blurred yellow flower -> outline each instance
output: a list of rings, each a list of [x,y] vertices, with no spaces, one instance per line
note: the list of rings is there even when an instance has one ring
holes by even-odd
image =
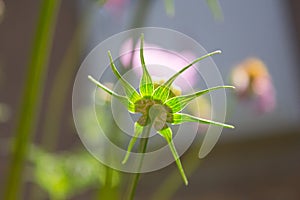
[[[235,87],[240,100],[254,98],[254,101],[257,107],[260,112],[267,112],[272,111],[275,107],[276,102],[275,95],[275,90],[273,85],[271,76],[268,71],[267,67],[261,59],[255,58],[249,58],[233,68],[231,77],[232,83]]]

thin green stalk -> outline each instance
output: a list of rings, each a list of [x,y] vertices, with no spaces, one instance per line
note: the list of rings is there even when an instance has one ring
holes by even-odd
[[[87,37],[89,28],[91,21],[91,14],[90,10],[87,10],[81,19],[75,30],[69,45],[56,74],[55,73],[54,79],[52,82],[52,86],[49,92],[49,98],[47,104],[47,109],[43,126],[42,133],[42,145],[46,147],[47,150],[51,150],[55,149],[56,144],[61,123],[62,119],[62,114],[65,101],[72,83],[73,83],[73,77],[78,67],[78,63],[82,49],[82,45],[84,44]]]
[[[41,145],[47,150],[52,152],[55,148],[57,143],[57,139],[59,135],[59,131],[62,120],[62,115],[64,104],[66,100],[67,94],[72,82],[72,78],[77,68],[77,63],[79,59],[81,48],[81,43],[82,29],[84,24],[83,19],[75,30],[67,49],[64,55],[52,82],[51,90],[50,88],[49,93],[49,97],[47,101],[44,124],[42,124],[42,128],[41,135],[42,133],[41,141]],[[38,194],[35,188],[29,188],[29,199],[41,199],[37,198]]]
[[[61,0],[43,0],[41,6],[40,14],[37,28],[28,68],[24,91],[21,103],[19,118],[16,123],[15,138],[13,149],[13,153],[10,167],[9,168],[5,191],[4,192],[4,200],[12,200],[19,199],[20,191],[20,185],[22,182],[22,173],[28,150],[29,145],[36,128],[37,119],[41,102],[42,92],[47,71],[50,51],[52,44],[53,34],[60,1]]]
[[[109,200],[119,199],[119,190],[118,192],[119,186],[113,186],[113,177],[114,173],[118,173],[115,169],[108,167],[111,165],[107,165],[106,167],[105,165],[105,180],[104,184],[98,191],[96,195],[96,199],[111,199]],[[112,116],[110,116],[110,120],[107,121],[107,123],[111,123],[112,124],[112,128],[108,130],[111,131],[107,134],[112,135],[117,135],[118,130],[116,124],[115,125]],[[109,148],[105,148],[105,154],[109,160],[113,158],[113,156],[110,148],[108,147]],[[109,113],[111,108],[110,106],[110,102],[106,102],[105,107],[106,111],[105,109],[104,113]]]
[[[119,199],[119,194],[118,190],[119,188],[120,187],[116,186],[111,185],[113,184],[112,179],[113,181],[113,175],[115,171],[115,170],[107,166],[105,166],[105,182],[103,186],[100,190],[99,188],[96,198],[97,199],[107,199],[114,200]]]
[[[138,153],[142,153],[142,157],[139,164],[139,172],[141,168],[143,163],[143,155],[145,154],[147,147],[149,137],[148,139],[148,137],[150,133],[152,125],[149,125],[145,127],[143,131],[143,135],[147,136],[145,138],[140,138],[140,145],[139,143]],[[138,172],[134,174],[131,182],[128,189],[128,195],[127,199],[129,200],[133,200],[134,198],[137,186],[141,173]]]
[[[46,108],[47,108],[45,119],[42,131],[43,136],[42,137],[42,145],[48,150],[54,150],[57,141],[59,130],[61,124],[62,118],[62,114],[64,106],[65,101],[73,79],[72,79],[78,66],[78,62],[80,54],[81,46],[80,47],[81,42],[80,39],[82,35],[82,31],[83,23],[77,27],[73,36],[70,42],[69,46],[54,78],[50,92]]]
[[[113,169],[107,166],[106,167],[106,173],[105,182],[105,186],[109,187],[110,189],[112,186],[112,181],[113,173]]]

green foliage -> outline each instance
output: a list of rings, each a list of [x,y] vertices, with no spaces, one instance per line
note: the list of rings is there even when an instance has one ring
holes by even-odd
[[[59,155],[46,152],[36,147],[32,147],[30,152],[29,159],[35,166],[34,175],[34,181],[49,194],[51,198],[58,199],[64,199],[69,198],[76,194],[80,193],[86,189],[94,187],[98,187],[98,185],[103,185],[105,181],[105,167],[101,164],[93,157],[89,153],[85,151],[79,151],[69,152],[63,153]],[[116,185],[120,183],[119,174],[115,171],[113,171],[112,178],[112,185]]]

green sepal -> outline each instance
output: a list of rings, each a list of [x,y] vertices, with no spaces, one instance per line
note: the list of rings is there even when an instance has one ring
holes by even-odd
[[[216,54],[220,54],[222,52],[219,50],[212,52],[205,55],[196,59],[192,62],[183,68],[178,72],[175,74],[167,81],[162,85],[169,87],[170,87],[177,77],[182,73],[188,69],[195,64],[208,57],[212,56]]]
[[[154,87],[151,76],[150,75],[148,71],[145,63],[143,50],[144,42],[144,36],[142,33],[141,37],[140,46],[140,58],[142,66],[142,68],[143,72],[142,77],[140,81],[140,87],[139,85],[140,94],[143,96],[151,96],[153,92],[154,88]]]
[[[222,52],[219,50],[212,52],[205,55],[196,59],[192,62],[183,68],[175,74],[163,84],[161,85],[157,88],[156,89],[153,94],[154,98],[161,99],[163,103],[164,102],[168,99],[170,91],[170,88],[172,84],[179,75],[185,71],[198,62],[206,58],[216,54],[220,54]]]
[[[172,113],[174,113],[178,112],[184,109],[187,105],[189,103],[194,99],[209,92],[219,89],[224,88],[236,88],[233,86],[218,86],[214,87],[199,91],[192,94],[179,96],[176,96],[170,99],[168,99],[165,103],[170,109],[171,107]]]
[[[159,131],[158,132],[161,136],[165,138],[168,144],[174,158],[180,173],[185,184],[186,185],[188,185],[188,181],[183,168],[181,163],[180,158],[176,150],[175,146],[173,142],[172,135],[172,131],[170,127],[168,127]]]
[[[128,145],[127,151],[125,156],[122,162],[122,164],[125,164],[127,161],[130,155],[131,151],[134,146],[134,145],[136,142],[136,141],[141,134],[142,134],[143,130],[144,127],[140,125],[136,122],[135,121],[134,130],[134,135],[131,139]]]
[[[129,100],[134,103],[141,98],[141,97],[135,89],[129,82],[124,79],[118,71],[113,61],[110,51],[108,51],[108,55],[110,60],[110,65],[111,67],[113,72],[120,82],[123,87],[125,93]]]
[[[152,96],[154,100],[155,99],[159,100],[164,103],[168,98],[170,93],[170,87],[164,86],[165,85],[161,85],[157,88],[156,88]]]
[[[135,107],[133,103],[126,97],[118,94],[108,88],[96,80],[91,76],[89,75],[88,77],[92,82],[96,84],[96,86],[100,88],[117,99],[131,112],[134,113],[135,111]]]
[[[172,124],[174,125],[183,123],[188,122],[196,122],[206,124],[210,124],[220,126],[227,128],[234,128],[234,126],[214,121],[201,118],[200,118],[186,114],[182,113],[176,113],[174,114],[173,115],[173,120]]]

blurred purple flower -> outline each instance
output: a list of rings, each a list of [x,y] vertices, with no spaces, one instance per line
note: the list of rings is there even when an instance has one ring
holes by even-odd
[[[190,63],[196,58],[194,54],[189,51],[173,52],[167,51],[159,46],[144,42],[144,56],[148,66],[155,65],[163,66],[178,71]],[[130,68],[130,65],[132,65],[133,69],[137,69],[136,73],[141,74],[140,68],[140,64],[141,66],[139,55],[140,57],[139,50],[139,42],[137,43],[135,48],[133,48],[133,41],[134,40],[130,39],[123,43],[120,53],[128,52],[126,54],[121,55],[120,60],[125,68]],[[184,72],[181,76],[192,86],[196,85],[197,80],[197,71],[192,68]],[[168,77],[161,77],[161,69],[157,69],[157,70],[149,68],[149,70],[152,74],[154,76],[167,79]],[[180,84],[182,89],[184,90],[188,88],[188,84]],[[168,75],[171,76],[173,74]]]
[[[259,59],[255,58],[249,58],[238,65],[233,69],[232,74],[232,82],[235,87],[240,100],[251,99],[253,98],[256,106],[259,112],[263,113],[272,111],[275,107],[276,103],[275,90],[272,81],[272,79],[265,64]]]

